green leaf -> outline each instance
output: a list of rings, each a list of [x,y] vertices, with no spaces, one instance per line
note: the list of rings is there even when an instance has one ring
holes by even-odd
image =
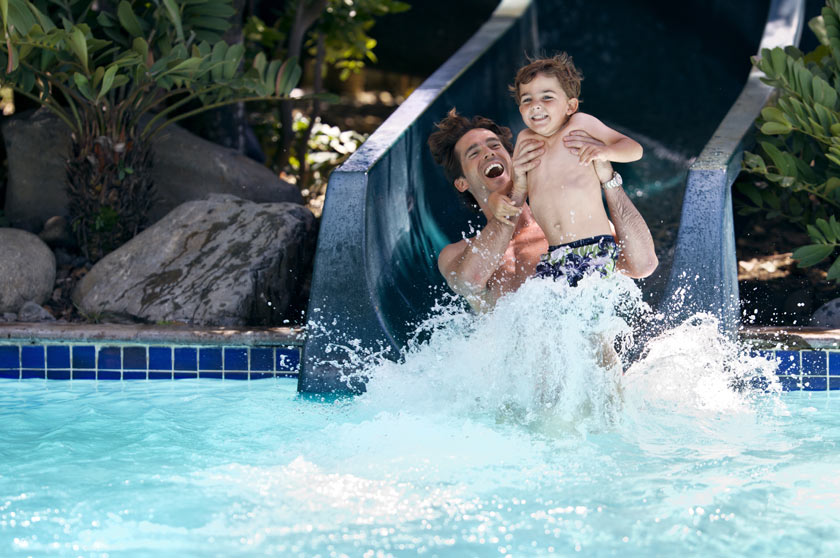
[[[838,239],[827,220],[819,218],[816,221],[817,226],[822,233],[826,240],[830,243],[836,243]]]
[[[840,278],[840,257],[838,257],[833,263],[829,269],[827,273],[826,279],[836,281]]]
[[[69,46],[74,54],[81,63],[85,71],[89,73],[88,60],[87,42],[84,34],[79,27],[74,27],[68,37]]]
[[[169,18],[176,29],[176,34],[179,42],[184,43],[184,35],[181,17],[177,6],[173,0],[162,0]]]
[[[823,191],[824,195],[828,196],[829,195],[840,186],[840,178],[835,177],[831,177],[823,184]]]
[[[84,97],[92,101],[94,100],[94,96],[92,94],[89,82],[85,76],[79,72],[74,72],[73,77],[75,83],[77,87]]]
[[[288,96],[293,88],[297,85],[301,75],[301,68],[296,64],[297,60],[293,57],[286,61],[278,72],[275,92],[277,96]]]
[[[8,0],[0,0],[0,14],[2,17],[2,22],[5,30],[8,24],[8,10],[9,6],[8,4]]]
[[[226,80],[230,80],[234,78],[245,51],[245,47],[242,43],[238,43],[229,47],[225,55],[223,70],[223,78]]]
[[[761,112],[761,116],[766,120],[771,122],[775,122],[783,124],[788,122],[785,116],[783,111],[776,107],[765,107]]]
[[[109,67],[105,72],[102,81],[102,86],[99,93],[98,98],[102,97],[110,90],[113,85],[117,70],[118,70],[118,66],[115,64]]]
[[[807,232],[813,241],[822,244],[826,244],[827,240],[820,230],[809,223],[806,227]]]
[[[787,153],[783,153],[775,146],[771,143],[767,142],[760,142],[761,146],[770,157],[776,167],[780,172],[782,174],[789,176],[796,174],[795,164],[788,160],[789,155]]]
[[[766,166],[764,160],[761,156],[750,152],[744,152],[744,163],[747,168],[754,172],[759,171],[766,171]]]
[[[223,64],[229,46],[223,41],[218,41],[213,45],[211,57],[212,66],[211,75],[213,81],[221,81],[223,78]]]
[[[761,194],[757,189],[752,183],[739,183],[737,186],[738,191],[748,197],[756,206],[761,207],[762,205],[762,198]]]
[[[786,65],[787,56],[781,48],[776,47],[769,51],[772,68],[774,74],[779,75],[784,73]]]
[[[127,0],[122,0],[119,4],[117,10],[117,16],[120,23],[130,36],[135,37],[140,37],[144,35],[141,24]]]
[[[833,245],[817,244],[813,244],[800,247],[793,252],[793,258],[799,262],[798,267],[809,267],[818,263],[831,255],[835,248]]]
[[[792,127],[790,123],[786,122],[782,123],[773,121],[769,121],[764,123],[761,127],[761,132],[767,135],[784,135],[789,133],[792,131]]]

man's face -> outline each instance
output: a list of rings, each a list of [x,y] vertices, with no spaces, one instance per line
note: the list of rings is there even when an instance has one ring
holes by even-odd
[[[519,110],[524,123],[534,132],[544,137],[550,137],[560,129],[566,122],[569,116],[578,109],[578,100],[568,98],[559,81],[556,77],[538,73],[529,83],[520,85],[519,92]]]
[[[463,135],[455,145],[455,152],[460,162],[464,177],[456,179],[455,184],[460,191],[470,190],[479,202],[485,202],[490,193],[497,192],[504,192],[511,184],[510,170],[511,166],[511,158],[501,141],[495,133],[485,128],[475,128]]]

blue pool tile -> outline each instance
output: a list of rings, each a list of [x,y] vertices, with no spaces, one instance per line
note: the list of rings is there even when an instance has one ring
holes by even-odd
[[[276,348],[276,370],[281,371],[297,371],[299,367],[299,350],[295,348]]]
[[[224,378],[232,380],[248,380],[249,378],[247,372],[227,372],[227,370],[224,374]]]
[[[145,370],[147,365],[146,356],[146,348],[137,346],[128,346],[123,348],[123,369],[132,370]]]
[[[799,351],[776,351],[776,360],[778,364],[778,368],[777,373],[780,375],[796,375],[800,374]]]
[[[152,371],[150,370],[148,374],[148,380],[172,380],[173,376],[172,377],[172,372],[166,372]]]
[[[173,379],[177,380],[182,379],[197,379],[197,372],[174,372]]]
[[[248,352],[246,348],[224,348],[224,369],[227,371],[248,371]]]
[[[840,390],[840,376],[829,376],[828,381],[828,388],[826,389],[833,390]]]
[[[199,377],[203,379],[223,379],[223,373],[220,371],[199,371]]]
[[[0,378],[11,379],[20,379],[21,375],[21,371],[18,369],[13,370],[11,369],[0,369]]]
[[[274,377],[279,378],[298,378],[299,375],[297,371],[291,371],[287,372],[279,372],[275,373]]]
[[[250,379],[253,380],[272,378],[274,377],[274,373],[268,372],[251,372],[250,375]]]
[[[96,348],[93,346],[72,346],[72,369],[86,369],[91,370],[96,368]]]
[[[802,381],[803,385],[802,389],[812,391],[823,391],[827,389],[827,376],[803,376]]]
[[[0,346],[0,370],[20,369],[20,347],[15,345],[16,346]]]
[[[52,369],[68,369],[71,367],[70,354],[70,348],[66,346],[51,345],[46,347],[47,364],[47,368]]]
[[[778,379],[780,383],[783,390],[790,391],[798,391],[802,389],[799,377],[785,376],[779,376]]]
[[[273,349],[267,348],[250,348],[250,369],[253,371],[269,371],[273,370]]]
[[[78,370],[74,369],[72,373],[72,380],[96,380],[96,370]]]
[[[36,346],[23,346],[21,349],[21,367],[31,369],[41,369],[45,368],[45,347],[40,345]]]
[[[153,346],[148,348],[149,366],[149,370],[172,370],[172,349],[169,347],[155,347]]]
[[[836,375],[840,376],[840,352],[834,351],[828,351],[828,371],[829,375]]]
[[[97,380],[122,380],[122,372],[115,370],[104,370],[100,368],[97,374]]]
[[[195,348],[174,348],[174,369],[181,371],[197,371],[197,352]]]
[[[221,348],[211,347],[203,347],[199,349],[199,370],[221,371],[223,369],[222,362],[222,352]]]
[[[29,369],[21,369],[21,379],[32,379],[36,378],[43,379],[46,377],[46,373],[44,369],[37,370]]]
[[[146,371],[134,370],[123,370],[123,380],[146,380],[147,376]]]
[[[64,370],[56,369],[47,369],[47,379],[56,380],[71,380],[71,371],[68,369]]]
[[[122,367],[121,347],[116,347],[113,346],[109,347],[104,347],[100,348],[98,356],[98,370],[120,371]]]
[[[806,375],[812,375],[823,376],[827,374],[827,355],[825,351],[818,351],[802,351],[801,354],[802,372]]]

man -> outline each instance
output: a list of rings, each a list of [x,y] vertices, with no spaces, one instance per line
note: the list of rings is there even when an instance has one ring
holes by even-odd
[[[471,195],[489,222],[477,235],[443,247],[438,259],[438,267],[451,289],[466,299],[475,311],[490,310],[502,295],[516,290],[534,273],[541,256],[549,248],[545,235],[536,222],[525,200],[527,192],[527,172],[537,167],[545,150],[543,140],[533,139],[522,142],[513,150],[510,130],[482,117],[464,118],[453,109],[438,125],[438,129],[429,138],[429,146],[436,161],[444,167],[447,177],[461,193]],[[621,272],[633,278],[650,276],[658,264],[650,232],[643,219],[621,187],[605,187],[605,196],[620,253],[617,266]],[[565,145],[574,155],[587,146],[601,146],[601,142],[582,132],[573,132],[563,139]],[[620,180],[608,162],[597,161],[594,167],[602,184]]]

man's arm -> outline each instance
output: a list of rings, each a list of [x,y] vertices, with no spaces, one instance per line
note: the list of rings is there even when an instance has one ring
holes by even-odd
[[[512,162],[512,182],[509,197],[499,193],[491,194],[485,212],[488,217],[488,224],[474,237],[446,246],[439,255],[438,268],[450,287],[455,293],[465,297],[474,309],[481,310],[495,302],[487,287],[488,281],[501,265],[513,235],[527,192],[527,172],[539,165],[540,157],[544,152],[543,141],[531,140],[517,144]]]
[[[625,192],[621,187],[603,189],[611,220],[613,224],[618,245],[621,249],[618,264],[620,271],[633,278],[641,278],[649,276],[659,266],[651,233],[643,218]],[[579,150],[588,145],[601,145],[601,141],[589,135],[584,131],[574,131],[564,138],[564,144],[574,154],[578,154]],[[594,166],[599,181],[603,184],[613,178],[613,168],[609,162],[595,161]]]
[[[646,223],[625,192],[621,187],[605,189],[605,195],[610,217],[615,229],[615,234],[620,251],[618,266],[623,273],[634,278],[641,278],[649,276],[658,267],[658,262],[651,233]]]

